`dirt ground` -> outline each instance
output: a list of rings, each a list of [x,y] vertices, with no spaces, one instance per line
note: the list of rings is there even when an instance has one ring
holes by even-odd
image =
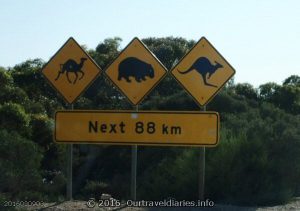
[[[86,201],[67,201],[59,203],[44,203],[43,206],[38,206],[40,207],[34,206],[19,207],[16,209],[23,210],[31,210],[54,211],[66,211],[70,210],[79,211],[110,211],[114,210],[131,211],[154,211],[172,210],[177,211],[184,210],[188,211],[199,210],[209,210],[232,211],[276,211],[274,210],[284,211],[291,210],[296,211],[300,210],[300,197],[284,205],[280,205],[267,207],[244,207],[228,205],[223,205],[217,204],[212,207],[206,208],[184,207],[133,207],[127,206],[123,202],[120,206],[114,207],[99,207],[98,204],[90,204],[89,208]]]

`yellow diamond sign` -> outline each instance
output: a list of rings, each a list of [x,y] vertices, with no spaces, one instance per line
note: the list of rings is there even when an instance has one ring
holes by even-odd
[[[85,90],[100,73],[101,69],[93,60],[80,46],[71,36],[67,41],[50,60],[42,69],[42,73],[49,82],[63,97],[67,103],[73,103]]]
[[[234,69],[225,59],[212,45],[204,36],[199,41],[179,62],[171,71],[172,74],[175,78],[187,91],[201,106],[207,104],[218,92],[225,84],[235,73]]]
[[[126,96],[133,105],[137,105],[159,82],[165,75],[167,71],[166,69],[147,47],[137,38],[134,38],[128,45],[120,54],[109,66],[105,72],[106,74],[120,91]]]

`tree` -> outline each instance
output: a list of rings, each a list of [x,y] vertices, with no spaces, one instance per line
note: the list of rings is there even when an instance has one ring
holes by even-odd
[[[167,38],[147,38],[142,40],[149,49],[153,52],[166,68],[169,72],[176,64],[192,47],[196,43],[193,41],[188,41],[183,38],[165,37]],[[169,97],[173,94],[177,94],[182,91],[182,88],[174,78],[169,75],[167,75],[153,91],[147,99],[151,97]]]
[[[238,84],[237,84],[235,88],[236,94],[241,95],[249,99],[257,100],[258,99],[258,95],[256,90],[253,87],[253,86],[248,83],[240,83]]]
[[[35,101],[39,101],[41,98],[46,97],[53,99],[56,99],[57,94],[56,93],[43,77],[41,73],[42,68],[45,63],[40,59],[35,59],[33,60],[28,60],[22,63],[16,65],[11,69],[9,71],[12,76],[14,80],[15,85],[23,89],[27,94],[30,99]]]
[[[264,101],[271,102],[276,104],[278,100],[277,98],[280,87],[281,86],[275,83],[270,82],[259,86],[259,94],[260,98]]]
[[[104,40],[103,42],[99,43],[95,50],[91,50],[87,52],[91,55],[91,56],[97,63],[101,68],[105,68],[113,59],[117,57],[117,56],[120,51],[120,43],[122,40],[121,38],[117,37],[113,38],[109,38]]]
[[[167,37],[165,38],[147,38],[142,40],[146,45],[169,70],[190,50],[195,43],[194,41],[187,41],[186,39],[182,38]]]
[[[26,137],[29,138],[31,134],[30,121],[30,116],[26,113],[24,109],[21,105],[13,103],[4,103],[6,104],[0,105],[0,125],[2,129],[6,129],[10,131],[13,130]]]
[[[22,89],[18,87],[12,86],[4,86],[0,88],[0,100],[1,104],[6,103],[16,103],[24,106],[28,105],[29,101],[28,97],[25,91]]]
[[[283,85],[290,85],[299,87],[300,85],[300,76],[295,75],[291,75],[291,76],[284,80]]]
[[[9,73],[5,68],[1,67],[0,68],[0,82],[1,86],[0,88],[6,86],[12,85],[13,83],[13,79]]]

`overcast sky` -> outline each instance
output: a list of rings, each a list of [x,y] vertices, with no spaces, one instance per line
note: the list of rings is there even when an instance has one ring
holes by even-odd
[[[85,44],[89,48],[94,48],[106,38],[118,36],[123,39],[122,46],[126,46],[131,39],[136,36],[140,38],[170,36],[198,40],[204,35],[236,70],[235,82],[248,82],[256,87],[267,82],[276,82],[281,84],[284,79],[293,74],[300,75],[300,1],[294,0],[262,0],[258,1],[222,0],[201,1],[197,0],[119,0],[90,0],[86,1],[80,0],[0,0],[0,66],[11,67],[28,59],[41,58],[46,62],[61,47],[71,35],[81,44]]]

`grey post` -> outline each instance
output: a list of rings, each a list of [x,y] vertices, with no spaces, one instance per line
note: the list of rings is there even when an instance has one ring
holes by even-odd
[[[73,149],[73,144],[67,144],[67,200],[72,200],[72,171]],[[72,103],[70,106],[72,111],[74,109],[74,105]]]
[[[132,200],[136,200],[136,183],[137,167],[137,145],[133,145],[132,148],[131,166],[131,196]],[[135,108],[136,110],[137,112],[138,110],[138,106],[137,104]]]
[[[200,200],[204,200],[205,186],[205,147],[200,147],[199,152],[199,198]],[[202,111],[206,111],[206,106],[203,106],[203,107]]]

